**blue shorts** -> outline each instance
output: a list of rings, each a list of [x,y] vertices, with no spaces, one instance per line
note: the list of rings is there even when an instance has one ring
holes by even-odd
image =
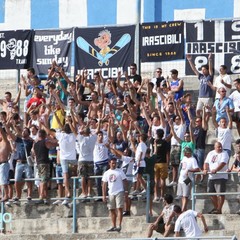
[[[76,166],[76,169],[78,165],[78,161],[76,160],[60,160],[62,169],[62,173],[65,174],[65,173],[69,173],[69,171],[72,166]]]
[[[27,163],[23,163],[17,162],[15,172],[15,181],[18,182],[22,181],[24,177],[27,178],[32,178],[33,176],[33,171],[32,167],[30,167]]]
[[[1,164],[0,165],[0,185],[7,185],[9,183],[8,178],[9,174],[10,166],[8,162],[6,162]]]
[[[59,177],[63,177],[63,173],[61,165],[56,165],[56,177],[58,178]],[[59,184],[63,184],[63,179],[60,179],[55,181],[57,182],[55,183]]]

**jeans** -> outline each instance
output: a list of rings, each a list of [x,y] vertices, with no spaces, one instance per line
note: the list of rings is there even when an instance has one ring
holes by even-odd
[[[95,176],[103,175],[104,172],[108,170],[109,164],[108,166],[108,162],[100,164],[95,163],[94,166],[94,172]],[[101,178],[96,178],[97,192],[98,196],[102,196],[102,191]]]

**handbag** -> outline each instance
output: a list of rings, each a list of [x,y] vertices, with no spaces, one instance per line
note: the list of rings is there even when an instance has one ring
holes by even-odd
[[[187,185],[192,182],[192,181],[188,176],[183,182]]]

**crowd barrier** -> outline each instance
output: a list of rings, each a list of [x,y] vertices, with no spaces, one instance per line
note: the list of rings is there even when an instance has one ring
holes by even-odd
[[[77,206],[78,204],[82,204],[77,200],[83,200],[83,198],[77,196],[77,190],[81,177],[71,177],[73,184],[72,210],[73,221],[72,224],[72,233],[77,233],[77,212],[76,214]],[[202,172],[196,172],[198,173],[193,173],[192,192],[192,209],[195,210],[196,199],[198,196],[202,196],[225,195],[240,195],[240,192],[235,192],[213,193],[205,193],[207,192],[197,193],[195,191],[195,175],[200,175],[204,173]],[[146,201],[146,222],[149,223],[150,221],[149,208],[150,210],[150,176],[147,174],[143,175],[146,179],[147,186]],[[237,236],[210,236],[208,237],[204,237],[190,238],[193,239],[228,239],[237,240]],[[158,240],[165,239],[190,239],[188,238],[181,237],[175,238],[168,237],[166,238],[145,238],[139,239],[139,237],[138,240],[150,239]],[[5,203],[1,202],[1,216],[4,216],[5,211],[4,204]],[[36,178],[31,178],[29,179],[24,179],[24,181],[35,181],[40,180],[42,179]],[[236,172],[219,172],[215,174],[222,174],[220,173],[229,174],[239,174]],[[0,221],[0,230],[1,228],[3,233],[4,229],[4,221]],[[63,180],[63,177],[56,177],[51,179],[51,181],[62,180]],[[102,196],[95,196],[87,199],[90,199],[88,200],[102,198]],[[50,198],[49,200],[53,201],[56,200],[60,199],[62,200],[66,198]],[[102,178],[102,176],[91,176],[90,178],[94,179],[98,178]],[[133,175],[127,175],[127,177],[133,177]],[[22,201],[26,201],[26,199],[22,199]],[[206,173],[210,175],[210,172]],[[14,178],[10,180],[14,181]],[[3,189],[2,187],[2,191],[3,193]]]

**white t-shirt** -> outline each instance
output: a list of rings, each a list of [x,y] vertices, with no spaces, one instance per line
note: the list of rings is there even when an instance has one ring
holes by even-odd
[[[232,99],[234,107],[234,112],[240,112],[240,92],[238,92],[237,90],[233,92],[232,93],[229,97],[231,99]]]
[[[188,172],[188,173],[186,172],[190,169],[194,169],[199,168],[199,167],[195,158],[193,157],[188,158],[185,156],[184,156],[181,162],[181,166],[182,165],[179,177],[179,183],[184,183],[184,181],[188,176],[192,181],[193,179],[193,174],[192,172]]]
[[[63,160],[76,160],[76,147],[75,149],[76,143],[76,136],[72,133],[68,134],[63,132],[56,132],[56,139],[58,140],[60,151],[60,159]]]
[[[186,131],[186,124],[183,124],[177,125],[174,123],[173,122],[173,127],[176,134],[181,140],[184,140],[184,135]],[[171,139],[171,145],[180,145],[180,144],[173,136]]]
[[[144,142],[140,142],[137,147],[136,151],[135,156],[136,161],[139,161],[141,153],[142,153],[140,164],[139,168],[140,167],[146,167],[146,163],[144,159],[145,159],[146,152],[147,148],[147,146]]]
[[[186,237],[197,237],[202,235],[202,232],[199,227],[195,218],[196,218],[198,213],[195,211],[191,210],[187,210],[181,214],[180,215],[177,219],[175,225],[174,232],[180,232],[181,227],[182,228],[184,232]]]
[[[78,134],[77,138],[78,144],[78,150],[79,156],[78,161],[86,161],[93,162],[93,153],[95,144],[97,139],[97,135],[84,136],[79,134]]]
[[[213,150],[209,152],[206,158],[205,163],[208,163],[209,165],[209,171],[210,171],[217,168],[218,167],[220,163],[226,163],[224,167],[220,170],[218,171],[222,172],[226,171],[228,167],[228,163],[229,157],[226,151],[222,151],[221,153],[218,153],[214,150]],[[228,179],[228,174],[227,174],[221,173],[223,174],[209,174],[209,179]]]
[[[124,171],[126,175],[132,175],[133,167],[134,164],[133,157],[123,156],[121,158],[122,163],[122,167],[121,167],[123,171]],[[133,177],[127,177],[127,180],[132,181]]]
[[[121,169],[115,168],[117,169],[110,169],[105,172],[104,173],[102,179],[103,182],[107,182],[108,184],[108,194],[111,195],[115,195],[119,193],[124,191],[123,180],[127,179],[126,178],[126,176],[124,173]]]
[[[100,143],[96,142],[94,148],[93,155],[94,163],[102,162],[103,161],[108,159],[108,149],[105,145],[105,143]]]
[[[223,149],[226,149],[231,150],[232,138],[232,130],[228,128],[224,128],[218,127],[218,133],[217,138],[218,136],[218,141],[221,142]]]
[[[230,76],[227,74],[223,75],[221,75],[217,76],[214,82],[214,85],[217,89],[215,98],[220,98],[220,96],[218,92],[218,89],[222,87],[226,89],[226,96],[227,98],[230,94],[231,89],[226,87],[225,85],[221,83],[222,78],[223,79],[225,83],[230,84],[232,84],[232,80]]]
[[[152,130],[151,134],[154,139],[158,138],[157,137],[157,134],[156,133],[158,129],[162,129],[164,132],[164,138],[166,135],[166,126],[165,128],[161,125],[156,126],[152,125],[151,132]]]

